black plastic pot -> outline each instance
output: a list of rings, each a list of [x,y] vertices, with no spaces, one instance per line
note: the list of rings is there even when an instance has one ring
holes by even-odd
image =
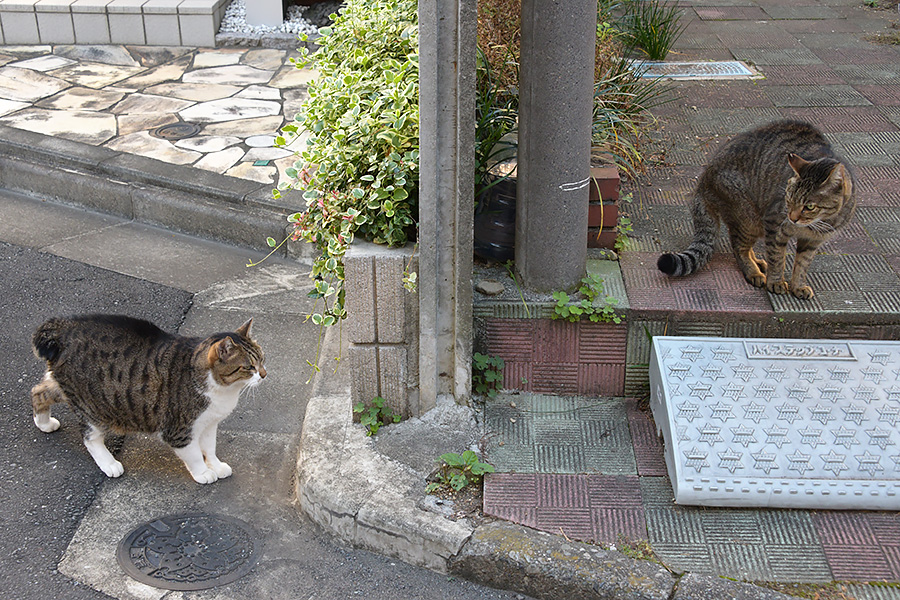
[[[502,263],[515,258],[516,178],[506,178],[496,183],[478,198],[478,206],[474,218],[474,254],[484,259]]]

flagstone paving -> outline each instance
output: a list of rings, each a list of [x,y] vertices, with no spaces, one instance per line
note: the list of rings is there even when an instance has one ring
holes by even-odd
[[[46,46],[0,46],[0,124],[157,159],[171,164],[188,165],[235,177],[277,185],[281,172],[294,161],[294,152],[274,147],[274,140],[284,123],[292,121],[316,72],[298,68],[289,60],[298,56],[297,52],[263,48],[181,48],[118,46]],[[200,128],[195,136],[182,139],[162,139],[151,134],[158,127],[177,123],[195,124]]]

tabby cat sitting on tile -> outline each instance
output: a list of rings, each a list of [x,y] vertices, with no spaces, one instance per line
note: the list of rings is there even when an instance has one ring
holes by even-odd
[[[255,386],[266,376],[263,351],[251,337],[252,318],[233,332],[219,333],[206,338],[190,338],[169,334],[148,321],[113,315],[91,315],[49,319],[35,331],[32,342],[35,355],[46,362],[47,370],[41,382],[32,388],[34,422],[41,431],[49,433],[59,428],[60,422],[51,416],[51,405],[66,401],[82,422],[84,444],[97,465],[108,477],[119,477],[124,471],[122,464],[113,457],[103,441],[107,433],[124,434],[130,432],[156,433],[181,458],[195,481],[206,484],[231,475],[233,469],[216,457],[216,436],[218,424],[232,412],[242,391]]]
[[[806,122],[787,120],[774,122],[734,137],[713,157],[700,176],[692,201],[694,240],[684,252],[661,254],[656,265],[662,272],[672,276],[688,275],[702,268],[710,259],[721,222],[725,223],[739,268],[748,282],[776,294],[790,293],[801,299],[813,298],[814,292],[807,282],[807,271],[818,248],[851,220],[856,208],[851,172],[832,150],[828,142],[819,130]],[[785,280],[786,246],[793,237],[798,241],[790,281]],[[765,237],[765,260],[755,255],[753,247],[757,240]]]

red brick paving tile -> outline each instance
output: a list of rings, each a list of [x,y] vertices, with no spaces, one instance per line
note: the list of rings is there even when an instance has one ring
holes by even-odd
[[[837,85],[845,83],[844,79],[831,69],[824,65],[802,66],[790,66],[773,65],[760,68],[765,78],[757,83],[763,87],[770,85],[800,85],[804,84],[819,85]]]
[[[577,387],[580,394],[594,396],[620,396],[624,393],[625,373],[625,366],[624,362],[613,364],[579,364]]]
[[[880,106],[900,106],[900,86],[894,85],[889,86],[879,85],[854,85],[853,87],[875,105]]]
[[[779,109],[783,117],[805,120],[815,124],[824,132],[868,132],[897,131],[898,127],[884,116],[877,107],[792,107]]]
[[[533,360],[538,363],[575,363],[578,359],[578,327],[565,320],[541,320],[536,321],[534,332],[534,341],[539,343],[534,344]]]
[[[658,435],[656,426],[648,412],[636,410],[628,410],[628,418],[638,475],[643,476],[667,476],[667,471],[663,447]]]
[[[695,7],[695,11],[700,19],[705,21],[714,20],[742,20],[755,21],[768,20],[768,16],[760,7],[721,6],[723,7]]]

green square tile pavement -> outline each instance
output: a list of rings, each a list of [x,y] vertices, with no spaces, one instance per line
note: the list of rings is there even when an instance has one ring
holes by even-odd
[[[488,460],[498,472],[536,473],[592,473],[637,475],[637,468],[626,409],[627,401],[620,398],[589,398],[523,394],[501,394],[485,403],[485,424],[489,442],[486,454]]]
[[[671,486],[666,478],[644,477],[640,479],[648,537],[654,551],[663,564],[674,570],[717,575],[750,581],[827,582],[832,581],[832,575],[810,514],[806,511],[682,507],[673,504]]]

